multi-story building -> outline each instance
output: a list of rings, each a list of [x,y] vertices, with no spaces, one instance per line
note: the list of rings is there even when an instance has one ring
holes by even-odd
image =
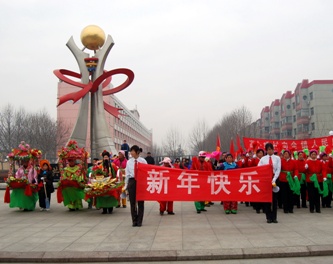
[[[304,80],[300,83],[298,83],[293,93],[288,91],[282,95],[281,99],[275,99],[270,106],[266,106],[262,109],[259,121],[258,120],[251,125],[258,125],[260,133],[259,138],[276,139],[303,139],[327,136],[329,131],[333,130],[333,80],[315,80],[311,82]]]
[[[152,150],[152,130],[147,129],[140,121],[140,115],[137,109],[129,110],[114,94],[109,96],[104,96],[104,101],[110,105],[122,109],[119,118],[114,117],[105,111],[105,116],[109,129],[109,133],[114,140],[115,148],[119,151],[124,139],[130,146],[137,145],[142,148],[144,153]],[[65,136],[69,137],[72,131],[76,121],[80,106],[80,100],[74,104],[71,102],[67,102],[58,107],[57,112],[57,120],[62,122],[69,133]],[[58,82],[58,98],[68,93],[75,92],[79,89],[63,82]],[[86,149],[90,154],[90,130],[88,129],[86,144]],[[89,122],[87,127],[90,127]]]

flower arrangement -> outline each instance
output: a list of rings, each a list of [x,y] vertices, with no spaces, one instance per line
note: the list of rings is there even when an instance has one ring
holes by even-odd
[[[62,147],[62,148],[58,153],[60,160],[65,160],[71,158],[85,160],[88,158],[88,154],[85,150],[84,148],[79,148],[76,141],[72,140],[70,141],[69,141],[65,147]]]
[[[8,159],[9,157],[10,161],[19,160],[28,160],[32,159],[33,160],[37,160],[41,158],[42,154],[42,153],[40,150],[36,149],[31,149],[30,145],[26,143],[24,142],[26,141],[21,141],[21,142],[17,148],[12,149],[12,152],[8,154]]]
[[[85,191],[86,195],[91,197],[98,196],[106,196],[104,195],[116,196],[117,194],[121,189],[124,184],[122,183],[116,183],[116,179],[112,179],[109,177],[107,177],[101,180],[92,180],[92,182],[86,185]]]

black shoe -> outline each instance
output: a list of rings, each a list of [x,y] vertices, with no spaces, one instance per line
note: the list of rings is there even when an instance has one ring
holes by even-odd
[[[284,210],[284,213],[287,214],[289,212],[286,210]]]
[[[302,208],[309,208],[305,205],[302,205]]]
[[[140,223],[138,223],[137,226],[140,227],[143,225]]]
[[[204,209],[202,209],[200,210],[206,212],[208,210]]]
[[[333,206],[330,205],[326,206],[326,208],[333,208],[331,207]]]
[[[268,219],[267,222],[268,223],[272,223],[272,220]]]
[[[108,212],[104,211],[100,214],[108,214],[106,213]]]
[[[116,208],[120,208],[120,205],[117,205]]]
[[[290,210],[287,212],[292,213],[293,213],[293,210]]]
[[[69,208],[69,211],[75,211],[75,209]]]
[[[321,213],[321,211],[320,210],[316,210],[316,213]]]
[[[107,208],[103,208],[103,210],[102,214],[107,214],[108,210]]]
[[[173,212],[168,212],[168,215],[175,215],[175,213]]]
[[[214,205],[214,202],[209,202],[210,205]]]
[[[278,221],[276,220],[271,221],[274,223],[278,223]]]
[[[126,208],[126,205],[123,205],[123,208]]]
[[[259,214],[260,214],[260,210],[256,210],[256,213]]]
[[[133,227],[137,226],[137,223],[133,223],[132,225]]]
[[[326,208],[326,205],[322,205],[322,208]]]
[[[199,210],[196,212],[199,214],[202,212]]]
[[[297,205],[297,208],[300,208],[300,205]]]
[[[111,214],[112,214],[113,210],[113,207],[109,208],[108,209],[108,213]]]
[[[205,207],[210,207],[210,204],[206,204]]]
[[[162,211],[160,211],[160,215],[163,215],[165,213]]]
[[[310,213],[314,213],[314,210],[310,210]]]

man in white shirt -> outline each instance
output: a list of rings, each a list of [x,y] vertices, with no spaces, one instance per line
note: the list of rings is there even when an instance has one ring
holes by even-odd
[[[281,160],[279,156],[274,155],[274,148],[272,143],[268,143],[265,145],[265,149],[267,153],[267,155],[262,157],[259,162],[258,165],[259,166],[270,164],[271,165],[273,170],[272,173],[272,187],[276,186],[281,169]],[[267,223],[278,223],[277,218],[277,193],[272,192],[272,203],[262,203],[264,204],[264,208],[266,215]]]

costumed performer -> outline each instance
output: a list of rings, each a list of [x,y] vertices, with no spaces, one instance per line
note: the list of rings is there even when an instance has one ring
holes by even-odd
[[[16,182],[22,184],[22,186],[17,188],[13,188],[10,197],[10,202],[9,207],[13,208],[17,207],[26,211],[31,211],[35,210],[36,203],[38,199],[37,186],[37,169],[34,164],[38,161],[39,156],[40,158],[41,152],[35,149],[31,149],[29,144],[26,144],[23,140],[17,149],[13,149],[13,152],[8,155],[11,162],[19,161],[20,166],[15,175],[15,179],[12,178],[12,163],[9,175],[9,180],[14,180],[11,182]]]
[[[102,214],[108,214],[106,213],[112,214],[114,206],[115,208],[118,204],[118,199],[113,196],[97,196],[96,199],[96,206],[97,208],[101,208],[103,209]],[[110,161],[111,154],[108,151],[104,150],[101,155],[103,159],[103,161],[102,168],[105,173],[105,177],[109,177],[112,179],[116,178],[117,167],[112,163]]]
[[[63,201],[64,206],[68,207],[69,211],[73,211],[78,210],[83,208],[82,199],[84,199],[84,189],[86,181],[86,168],[85,166],[88,154],[83,148],[79,148],[76,141],[69,141],[66,147],[62,149],[59,153],[59,166],[61,173],[58,190],[57,189],[58,202]],[[81,160],[82,164],[77,164],[75,160]],[[67,165],[64,169],[63,166],[67,160]]]

